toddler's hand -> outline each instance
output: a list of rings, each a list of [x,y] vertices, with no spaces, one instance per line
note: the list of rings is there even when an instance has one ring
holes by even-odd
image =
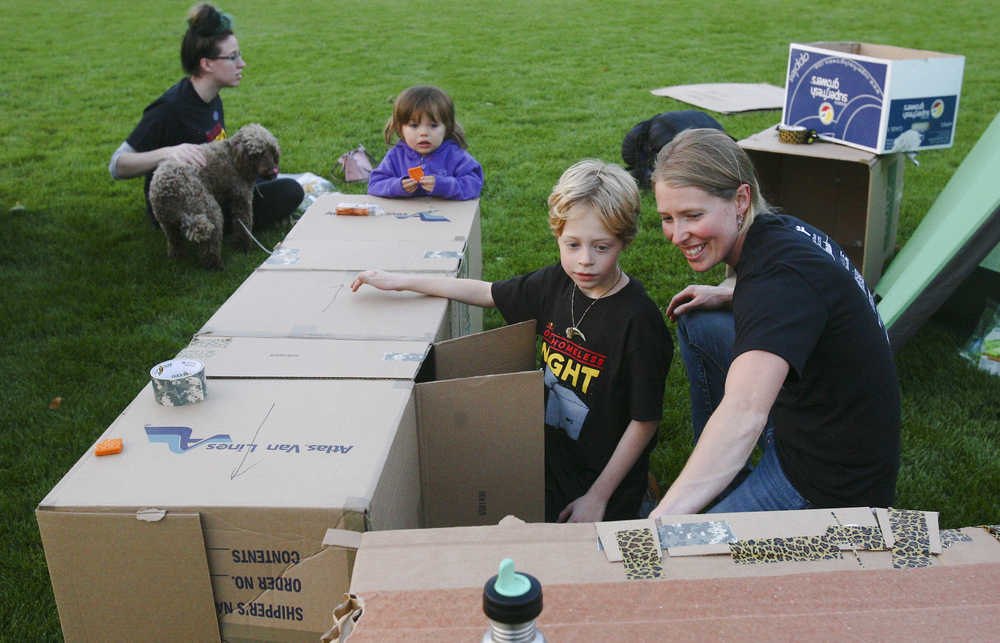
[[[429,193],[432,193],[435,185],[435,175],[424,175],[420,181],[420,185],[423,189]]]
[[[350,286],[351,290],[355,292],[364,284],[367,284],[381,290],[399,290],[402,286],[398,275],[392,273],[379,270],[367,270],[358,274],[352,282]]]
[[[417,181],[416,181],[409,177],[403,177],[401,181],[402,188],[409,193],[413,193],[416,189],[418,185]]]

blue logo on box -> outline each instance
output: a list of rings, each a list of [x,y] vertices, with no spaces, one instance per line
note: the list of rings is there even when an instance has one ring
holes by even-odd
[[[219,443],[232,443],[232,438],[227,434],[217,434],[204,439],[192,438],[192,428],[180,426],[170,427],[158,427],[149,426],[145,428],[150,443],[165,443],[172,453],[182,454],[204,444]]]

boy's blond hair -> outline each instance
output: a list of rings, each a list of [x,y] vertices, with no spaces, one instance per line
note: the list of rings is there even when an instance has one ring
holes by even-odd
[[[634,178],[620,166],[595,159],[586,159],[574,164],[563,173],[548,198],[550,227],[556,237],[561,236],[570,209],[581,203],[593,208],[598,212],[604,226],[627,246],[637,234],[640,205],[639,191]]]

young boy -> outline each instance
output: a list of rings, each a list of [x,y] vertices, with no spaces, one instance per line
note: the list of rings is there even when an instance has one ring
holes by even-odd
[[[365,284],[384,290],[406,290],[452,299],[484,307],[497,307],[508,324],[534,318],[545,364],[546,408],[545,431],[546,521],[587,522],[636,518],[647,487],[648,461],[662,413],[662,396],[673,350],[672,342],[661,314],[640,283],[622,271],[617,258],[636,235],[640,200],[634,179],[621,167],[596,160],[583,160],[565,171],[549,197],[549,223],[559,245],[560,262],[519,277],[492,283],[478,280],[422,277],[374,271],[361,272],[352,283],[352,291]]]

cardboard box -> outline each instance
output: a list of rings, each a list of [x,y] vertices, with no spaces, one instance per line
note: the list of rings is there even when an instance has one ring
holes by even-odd
[[[856,42],[816,42],[790,45],[782,123],[814,130],[824,138],[878,154],[900,151],[920,150],[950,147],[953,143],[964,67],[964,56]]]
[[[453,240],[375,241],[342,241],[298,238],[284,240],[270,257],[260,266],[260,270],[316,270],[356,272],[375,268],[389,271],[467,274],[467,268],[464,264],[466,242]]]
[[[201,328],[197,334],[212,336],[328,338],[349,340],[432,341],[460,334],[452,330],[448,300],[409,292],[380,291],[369,287],[352,293],[350,285],[357,273],[336,271],[292,271],[258,270],[253,272]],[[446,278],[454,275],[440,274]]]
[[[332,640],[353,627],[352,641],[379,641],[419,620],[422,640],[472,640],[487,630],[488,622],[482,611],[482,587],[503,558],[513,558],[516,569],[534,575],[542,584],[544,606],[537,625],[550,640],[658,640],[666,630],[681,640],[803,640],[848,637],[881,640],[888,638],[991,638],[1000,624],[1000,542],[984,528],[966,528],[923,569],[892,569],[891,552],[844,550],[840,559],[773,563],[735,564],[729,555],[674,556],[663,551],[661,580],[627,580],[623,563],[611,563],[599,544],[598,535],[633,523],[573,524],[527,524],[506,519],[498,526],[363,533],[351,587],[357,609],[326,637]],[[670,516],[667,525],[724,521],[739,539],[814,535],[839,522],[872,524],[875,520],[868,507],[798,511]]]
[[[234,338],[208,346],[200,336],[190,349],[206,359],[207,398],[197,405],[160,407],[148,384],[101,437],[124,437],[124,452],[110,457],[86,453],[40,503],[36,512],[64,634],[67,640],[129,639],[206,640],[314,640],[329,627],[329,613],[348,586],[359,533],[366,530],[493,523],[512,511],[540,521],[544,516],[543,403],[542,373],[535,368],[534,322],[530,322],[436,344],[422,361],[383,359],[401,348],[399,343],[369,341],[360,346],[332,346],[330,340]],[[374,360],[367,368],[330,358],[337,355]],[[325,379],[282,378],[289,372],[305,372]],[[242,379],[212,378],[211,372],[243,375]],[[364,372],[374,379],[356,379],[344,373]]]
[[[797,217],[823,230],[840,245],[863,275],[870,288],[874,288],[887,261],[895,252],[900,202],[902,197],[904,160],[901,155],[877,156],[871,153],[833,143],[791,144],[779,142],[776,129],[772,127],[739,141],[754,163],[764,197],[783,212]]]
[[[301,255],[311,246],[323,253],[323,241],[339,244],[359,244],[353,254],[358,261],[345,260],[358,264],[338,269],[355,271],[374,267],[407,272],[432,271],[434,264],[443,266],[441,272],[453,272],[459,278],[482,279],[482,243],[479,200],[454,201],[425,197],[391,199],[355,194],[330,193],[322,196],[313,203],[286,236],[282,248],[302,248]],[[452,302],[449,312],[452,337],[477,332],[483,329],[483,313],[481,308]],[[373,204],[390,213],[377,216],[348,216],[335,214],[337,205],[342,203]],[[457,268],[446,267],[450,252],[462,252]],[[420,212],[430,212],[432,220],[419,217]]]

